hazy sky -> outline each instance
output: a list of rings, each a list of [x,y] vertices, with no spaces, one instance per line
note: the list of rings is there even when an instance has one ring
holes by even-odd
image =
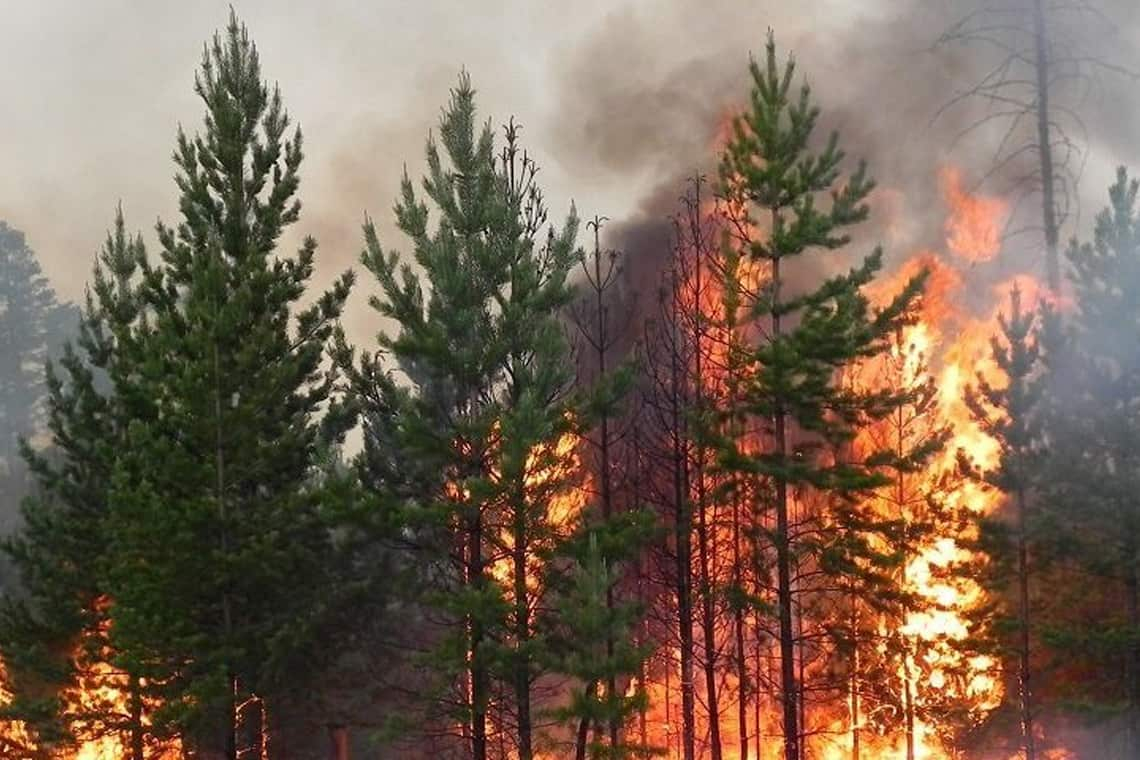
[[[877,162],[879,178],[901,187],[907,174],[931,185],[946,145],[927,126],[937,91],[970,64],[970,57],[938,58],[927,51],[944,16],[959,0],[668,0],[577,0],[573,2],[338,0],[334,2],[238,1],[232,3],[258,44],[266,77],[280,84],[288,110],[305,131],[307,156],[303,174],[301,231],[316,235],[320,244],[318,285],[356,261],[364,212],[387,224],[402,164],[419,169],[426,130],[433,125],[461,66],[473,75],[482,112],[498,122],[513,114],[525,124],[524,137],[539,159],[553,217],[562,215],[573,197],[584,215],[600,213],[620,220],[644,206],[645,197],[705,161],[718,114],[746,96],[748,51],[761,49],[769,25],[819,86],[831,119]],[[159,215],[172,221],[175,192],[170,156],[177,124],[197,130],[203,112],[191,89],[203,42],[226,21],[228,3],[221,0],[0,1],[0,218],[25,231],[62,296],[78,297],[117,202],[122,201],[129,226],[150,234]],[[1115,104],[1114,130],[1092,168],[1098,172],[1138,155],[1124,136],[1135,135],[1135,108]],[[1135,12],[1121,34],[1136,40]],[[353,321],[367,320],[357,296]],[[389,233],[385,244],[403,247],[404,241]]]

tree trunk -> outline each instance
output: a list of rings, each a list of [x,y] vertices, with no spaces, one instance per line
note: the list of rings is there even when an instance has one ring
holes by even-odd
[[[329,742],[329,760],[349,760],[349,736],[347,726],[333,724],[328,726]]]
[[[760,621],[760,613],[756,611],[755,618],[754,634],[755,672],[754,710],[755,742],[755,753],[757,760],[763,760],[763,726],[761,722],[761,696],[760,685],[763,681],[763,664],[762,627]]]
[[[906,760],[915,760],[915,718],[914,699],[912,683],[911,647],[904,637],[903,672],[904,688],[903,701],[905,726]]]
[[[516,701],[518,740],[518,760],[533,760],[530,690],[531,669],[527,648],[530,637],[530,620],[529,594],[527,588],[525,506],[518,504],[515,522],[513,557],[514,570],[515,620],[514,631],[516,642],[514,684]]]
[[[604,382],[607,376],[607,352],[609,347],[608,310],[604,300],[605,291],[599,241],[600,229],[599,220],[595,219],[594,229],[595,237],[594,259],[595,309],[598,327],[596,350],[600,380]],[[600,419],[599,474],[603,520],[608,524],[614,514],[613,505],[609,416],[606,412]],[[618,747],[620,742],[620,721],[615,717],[611,717],[608,728],[611,747]],[[614,589],[612,583],[606,591],[606,605],[608,610],[613,610],[615,605]],[[607,634],[606,645],[607,657],[612,662],[615,651],[615,643],[611,634]],[[617,691],[616,676],[611,673],[606,682],[607,695],[613,695]]]
[[[740,760],[749,760],[748,718],[747,714],[748,700],[748,683],[744,625],[744,603],[738,602],[733,614],[735,654],[738,686],[738,716],[740,755]],[[738,497],[733,503],[733,582],[742,597],[744,593],[741,569],[742,558],[741,547],[741,503]]]
[[[236,678],[231,674],[228,678],[228,684],[229,692],[227,706],[227,725],[225,741],[225,754],[226,760],[238,760],[238,739],[237,734],[238,728],[237,695],[238,683]]]
[[[1030,609],[1027,538],[1026,526],[1027,522],[1027,506],[1024,488],[1018,487],[1016,494],[1016,501],[1018,532],[1018,542],[1019,628],[1020,639],[1019,644],[1019,688],[1023,742],[1026,760],[1036,760],[1033,707],[1031,684],[1030,637]]]
[[[130,760],[145,760],[145,728],[143,722],[143,704],[140,681],[137,677],[131,676],[130,681]]]
[[[229,558],[229,534],[227,504],[225,493],[225,461],[223,441],[223,411],[220,358],[216,337],[212,345],[214,378],[215,448],[215,494],[221,535],[220,540],[222,557]],[[231,669],[227,674],[228,702],[226,708],[226,734],[224,742],[226,760],[238,760],[237,739],[237,717],[236,713],[238,681]],[[227,580],[222,591],[222,624],[223,642],[230,643],[233,631],[233,614]]]
[[[1042,207],[1046,249],[1046,271],[1048,285],[1054,294],[1058,293],[1061,285],[1059,254],[1059,234],[1055,201],[1055,171],[1051,140],[1049,76],[1049,55],[1044,0],[1033,0],[1036,89],[1037,93],[1036,109],[1038,150],[1043,194]]]
[[[470,685],[470,725],[472,760],[487,760],[487,724],[488,676],[480,651],[484,636],[481,622],[472,614],[468,617],[469,643],[469,657],[468,674]],[[477,506],[467,520],[468,545],[467,562],[468,584],[479,590],[484,586],[482,546],[482,523]]]
[[[712,587],[709,576],[709,544],[706,513],[703,495],[704,485],[698,485],[698,555],[700,566],[700,573],[705,685],[708,712],[710,749],[712,760],[722,760],[716,664],[717,656],[715,637],[715,619],[712,601]],[[698,471],[697,475],[703,482],[703,474]]]
[[[792,556],[790,539],[787,478],[777,476],[776,481],[776,525],[775,542],[777,566],[777,599],[779,623],[781,675],[781,701],[782,705],[785,760],[801,760],[800,735],[798,720],[798,691],[796,669],[796,642],[793,630],[793,596],[791,584],[791,568]],[[778,400],[774,417],[776,461],[784,462],[788,455],[788,447],[785,414]],[[772,263],[773,302],[774,307],[771,313],[774,339],[778,339],[781,334],[780,313],[776,306],[779,300],[780,274],[780,261],[777,257]]]
[[[1140,645],[1130,643],[1126,659],[1128,707],[1125,757],[1136,758],[1140,752]],[[1140,630],[1140,576],[1135,551],[1129,551],[1127,556],[1129,567],[1126,582],[1126,603],[1130,631],[1133,635]]]
[[[852,606],[851,622],[852,640],[852,650],[851,673],[849,686],[850,694],[850,718],[852,743],[851,750],[851,760],[860,760],[861,744],[861,720],[859,692],[860,660],[859,653],[859,622],[857,602],[853,593],[851,600]]]
[[[588,738],[589,734],[590,721],[584,717],[580,719],[576,735],[575,750],[575,760],[586,760]],[[597,683],[594,680],[587,685],[586,693],[591,699],[595,697],[597,690]]]
[[[691,535],[692,529],[688,498],[687,453],[682,429],[681,396],[681,385],[683,381],[677,347],[674,343],[671,359],[671,403],[673,486],[675,517],[675,564],[680,654],[682,713],[682,760],[695,760],[695,704],[693,670],[693,614],[691,590]],[[672,308],[676,309],[676,294],[674,294],[674,304]]]
[[[712,601],[712,586],[710,572],[707,483],[705,477],[705,449],[702,442],[695,445],[694,474],[696,478],[697,507],[698,554],[704,653],[704,668],[709,727],[709,738],[712,760],[722,760],[716,665],[715,619]],[[703,271],[700,219],[700,183],[697,182],[695,199],[697,211],[690,214],[691,236],[694,259],[694,298],[691,304],[694,334],[692,338],[695,405],[698,414],[704,413],[705,393],[705,381],[703,361],[704,342],[703,285],[702,277]]]

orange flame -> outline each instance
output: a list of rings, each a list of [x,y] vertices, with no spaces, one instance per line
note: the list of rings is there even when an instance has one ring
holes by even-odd
[[[957,167],[945,167],[941,172],[941,181],[944,197],[952,212],[946,222],[947,244],[952,253],[970,262],[989,261],[997,255],[1001,247],[1001,235],[1009,210],[1008,202],[1000,198],[972,195],[963,188],[962,172]]]

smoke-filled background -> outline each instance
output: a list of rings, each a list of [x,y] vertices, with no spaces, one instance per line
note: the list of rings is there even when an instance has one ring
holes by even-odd
[[[940,107],[985,72],[994,59],[987,47],[934,47],[941,34],[972,5],[968,0],[817,0],[802,2],[583,0],[575,3],[496,2],[471,5],[435,0],[414,3],[340,0],[320,3],[237,2],[233,5],[258,42],[265,73],[281,86],[287,107],[306,135],[301,232],[315,235],[321,246],[317,286],[357,262],[360,223],[367,212],[381,223],[387,246],[405,245],[391,229],[390,212],[403,165],[415,175],[422,165],[423,142],[462,66],[473,75],[484,114],[497,124],[514,114],[525,126],[526,144],[538,157],[553,216],[561,216],[574,200],[583,216],[608,215],[611,243],[653,251],[686,175],[715,169],[712,145],[723,118],[748,92],[747,56],[762,49],[767,28],[774,28],[781,51],[792,50],[824,106],[824,127],[840,129],[850,154],[867,158],[884,191],[878,195],[876,235],[896,257],[930,243],[942,219],[937,167],[949,160],[963,167],[968,182],[979,180],[989,166],[1001,124],[954,141],[964,127],[985,114],[974,100],[931,122]],[[0,11],[3,109],[0,153],[0,218],[25,231],[62,297],[79,298],[116,203],[123,202],[129,226],[149,233],[158,217],[173,219],[175,192],[170,155],[177,126],[196,129],[202,112],[191,89],[206,37],[226,21],[227,2],[9,2]],[[1088,138],[1079,226],[1086,227],[1117,164],[1140,165],[1140,84],[1128,75],[1107,73],[1078,104]],[[1107,19],[1089,17],[1074,27],[1088,49],[1123,67],[1140,70],[1140,5],[1131,0],[1101,2]],[[375,330],[359,290],[348,316],[350,334],[365,341]],[[1037,237],[1026,234],[1007,247],[1031,269]],[[1000,194],[1017,178],[1012,168],[988,184]],[[1070,222],[1063,238],[1079,230]]]

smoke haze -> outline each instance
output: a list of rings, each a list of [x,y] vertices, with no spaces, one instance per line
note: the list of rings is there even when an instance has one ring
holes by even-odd
[[[390,225],[391,209],[403,165],[415,176],[422,165],[423,143],[461,67],[471,71],[483,114],[497,124],[514,114],[524,125],[524,140],[538,157],[553,218],[564,214],[573,198],[583,216],[608,215],[611,242],[636,248],[647,230],[656,235],[689,173],[714,170],[710,145],[719,122],[748,95],[748,53],[762,51],[767,28],[775,29],[781,54],[791,49],[824,108],[823,129],[839,128],[850,156],[867,158],[884,191],[876,202],[886,211],[872,231],[891,253],[908,254],[938,231],[938,165],[952,159],[977,180],[989,163],[993,133],[978,134],[954,147],[953,138],[980,113],[975,105],[955,110],[931,127],[932,116],[954,91],[985,70],[984,49],[930,49],[965,4],[923,0],[817,0],[807,3],[672,0],[668,2],[584,0],[574,3],[499,2],[472,8],[441,0],[414,3],[350,1],[284,4],[260,0],[233,4],[259,46],[266,77],[279,83],[292,118],[304,128],[307,156],[300,195],[305,206],[297,231],[318,237],[318,287],[356,262],[364,213],[380,222],[386,246],[405,247]],[[202,114],[191,87],[204,40],[226,22],[226,2],[47,2],[6,4],[0,87],[5,103],[0,158],[0,218],[25,231],[61,296],[78,299],[116,203],[122,200],[130,226],[149,234],[157,217],[173,221],[176,193],[170,156],[177,124],[196,130]],[[1140,164],[1136,81],[1109,76],[1081,111],[1092,143],[1082,188],[1085,225],[1101,201],[1114,166]],[[1128,0],[1115,0],[1107,10],[1119,28],[1097,32],[1096,51],[1140,69],[1140,12]],[[376,329],[365,305],[366,277],[350,308],[349,333],[365,341]]]

